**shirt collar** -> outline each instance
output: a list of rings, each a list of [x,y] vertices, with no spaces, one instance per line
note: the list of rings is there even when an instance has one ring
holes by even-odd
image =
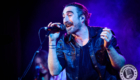
[[[97,34],[97,31],[95,31],[94,27],[87,26],[89,27],[87,27],[89,32],[89,37],[90,39],[94,38]],[[74,40],[74,37],[70,34],[71,35],[65,34],[65,41],[69,43],[70,42]]]

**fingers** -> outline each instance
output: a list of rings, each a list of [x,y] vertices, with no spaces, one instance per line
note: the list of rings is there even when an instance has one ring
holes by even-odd
[[[108,39],[110,32],[109,34],[109,29],[105,28],[104,27],[102,34],[101,32],[100,36],[105,37]]]
[[[60,24],[62,23],[54,23],[50,22],[48,25],[48,27],[51,27],[56,25],[56,26],[60,28]]]
[[[51,26],[58,25],[62,24],[60,23],[52,23]]]
[[[108,43],[109,39],[109,34],[108,36],[107,32],[102,32],[100,35],[101,38],[106,40]]]
[[[102,35],[106,34],[104,35],[109,35],[109,32],[108,31],[104,31],[100,34]]]
[[[111,40],[112,34],[110,29],[105,27],[100,35],[100,39],[101,38],[108,42]]]
[[[51,21],[48,25],[48,27],[50,27],[52,23]]]
[[[109,42],[109,38],[108,40],[107,37],[103,36],[99,37],[107,41],[108,42]]]
[[[105,31],[106,31],[110,33],[112,31],[108,28],[106,27],[102,30]]]

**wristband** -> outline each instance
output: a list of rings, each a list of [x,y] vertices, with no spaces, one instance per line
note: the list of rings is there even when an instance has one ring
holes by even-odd
[[[56,45],[49,45],[49,49],[56,49]]]
[[[55,45],[48,45],[51,46],[57,46]]]

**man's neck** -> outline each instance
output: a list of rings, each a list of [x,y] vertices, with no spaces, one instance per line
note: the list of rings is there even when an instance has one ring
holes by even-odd
[[[74,34],[72,34],[74,37],[76,42],[81,46],[82,46],[86,45],[89,40],[89,32],[87,26],[83,25],[79,31]]]

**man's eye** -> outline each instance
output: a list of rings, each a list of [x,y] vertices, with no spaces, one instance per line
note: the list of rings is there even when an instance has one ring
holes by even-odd
[[[71,16],[73,15],[69,15],[67,16]]]

